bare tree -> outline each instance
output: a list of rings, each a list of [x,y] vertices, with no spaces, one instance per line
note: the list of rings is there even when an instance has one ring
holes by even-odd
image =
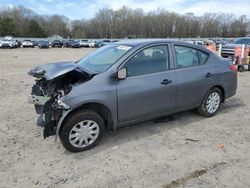
[[[237,17],[235,15],[226,13],[205,13],[201,16],[196,16],[192,13],[180,14],[163,9],[154,10],[146,13],[141,9],[132,9],[125,6],[118,10],[116,10],[105,8],[100,10],[96,13],[95,17],[88,20],[70,20],[66,17],[61,15],[43,16],[36,14],[31,10],[21,6],[12,8],[4,7],[0,9],[0,34],[3,35],[10,33],[13,29],[13,34],[17,36],[26,36],[35,33],[28,30],[35,27],[30,26],[31,23],[42,31],[44,31],[44,35],[49,36],[56,34],[66,37],[71,36],[75,38],[122,38],[126,37],[135,38],[165,38],[172,37],[177,38],[186,37],[236,37],[245,36],[250,33],[250,19],[244,15]]]

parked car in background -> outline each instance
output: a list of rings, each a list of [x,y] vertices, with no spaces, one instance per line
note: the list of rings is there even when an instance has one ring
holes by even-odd
[[[237,87],[237,70],[231,62],[200,46],[179,41],[169,40],[133,40],[129,41],[113,43],[94,51],[76,62],[65,62],[46,64],[36,67],[28,73],[36,78],[36,83],[32,88],[32,94],[29,101],[35,105],[36,112],[40,115],[38,119],[38,125],[44,128],[44,137],[55,135],[59,137],[64,147],[71,152],[77,152],[89,149],[96,145],[101,138],[106,128],[115,130],[119,127],[130,124],[160,117],[177,112],[195,109],[203,116],[208,117],[214,116],[218,111],[222,103],[228,98],[235,95]]]
[[[242,58],[244,58],[248,56],[250,56],[250,37],[242,37],[244,38],[239,38],[237,39],[232,43],[227,44],[222,46],[221,55],[222,57],[231,59],[232,60],[236,62],[234,63],[238,64],[238,67],[239,71],[243,71],[244,69],[244,65],[239,61],[241,61],[240,59],[242,49],[243,45],[245,45],[244,51],[244,55],[245,57],[241,57]],[[250,72],[250,60],[247,60],[247,58],[244,63],[248,65],[248,69]],[[239,53],[237,55],[236,50],[237,49],[239,49]]]
[[[4,39],[0,41],[0,48],[7,48],[12,49],[10,48],[15,48],[17,44],[15,43],[17,42],[12,39]]]
[[[222,46],[225,45],[229,44],[229,41],[222,39],[216,39],[218,40],[214,40],[214,41],[216,45],[216,49],[218,52],[219,48],[220,43]]]
[[[94,48],[97,41],[95,40],[93,40],[89,42],[89,47]]]
[[[204,46],[204,42],[200,40],[186,40],[186,42],[193,44],[200,45],[200,46]]]
[[[199,40],[195,40],[194,43],[194,44],[202,46],[204,46],[204,41]]]
[[[41,49],[48,49],[49,48],[49,44],[48,41],[39,41],[38,43],[38,47]]]
[[[35,40],[32,41],[34,47],[38,47],[39,41]]]
[[[51,43],[51,47],[56,47],[60,48],[63,47],[63,42],[59,40],[53,40]]]
[[[237,39],[232,43],[227,44],[222,46],[222,51],[221,53],[222,57],[228,58],[234,56],[234,51],[235,47],[242,47],[243,43],[244,45],[245,43],[246,47],[250,47],[250,37],[242,37],[244,38],[239,38]]]
[[[68,40],[63,40],[62,43],[63,43],[63,47],[69,47],[68,44]]]
[[[69,47],[74,48],[80,48],[81,47],[80,44],[79,40],[70,40],[69,45]]]
[[[81,47],[89,47],[89,43],[88,40],[80,40],[79,43]]]
[[[110,40],[99,40],[101,41],[97,41],[95,44],[95,48],[97,48],[108,45],[112,43]]]
[[[34,46],[31,40],[23,40],[22,42],[22,46],[23,48],[27,48],[32,47],[33,49]]]
[[[63,46],[66,47],[70,47],[70,43],[74,41],[73,39],[68,39],[70,40],[64,40],[63,42]]]
[[[104,46],[107,45],[111,44],[113,42],[110,40],[103,40],[103,44]]]
[[[104,46],[103,43],[103,41],[99,40],[101,41],[97,41],[94,45],[95,48],[99,48],[103,46]]]
[[[17,48],[21,47],[22,44],[21,41],[17,40],[15,40],[16,42],[16,46]]]

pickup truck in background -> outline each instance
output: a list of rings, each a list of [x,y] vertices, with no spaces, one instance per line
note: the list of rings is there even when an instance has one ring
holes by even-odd
[[[231,59],[238,65],[238,69],[240,72],[244,70],[244,65],[247,65],[248,67],[249,72],[250,70],[250,37],[245,37],[235,40],[235,42],[225,45],[222,46],[221,55],[222,57]],[[245,48],[244,49],[244,50],[241,49]]]

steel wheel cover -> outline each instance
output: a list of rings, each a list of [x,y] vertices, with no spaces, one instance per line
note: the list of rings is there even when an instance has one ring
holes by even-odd
[[[220,103],[220,95],[216,92],[212,92],[208,97],[206,102],[206,106],[207,110],[209,113],[213,113],[216,112],[219,107]]]
[[[77,148],[82,148],[86,147],[94,142],[97,138],[99,134],[99,128],[98,124],[94,121],[90,120],[85,120],[76,124],[71,130],[69,136],[69,141],[71,145]]]

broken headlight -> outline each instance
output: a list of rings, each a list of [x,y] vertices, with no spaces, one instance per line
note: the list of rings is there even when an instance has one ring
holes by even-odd
[[[70,106],[65,103],[59,99],[58,100],[57,99],[53,105],[53,108],[59,110],[66,110],[70,109]]]

